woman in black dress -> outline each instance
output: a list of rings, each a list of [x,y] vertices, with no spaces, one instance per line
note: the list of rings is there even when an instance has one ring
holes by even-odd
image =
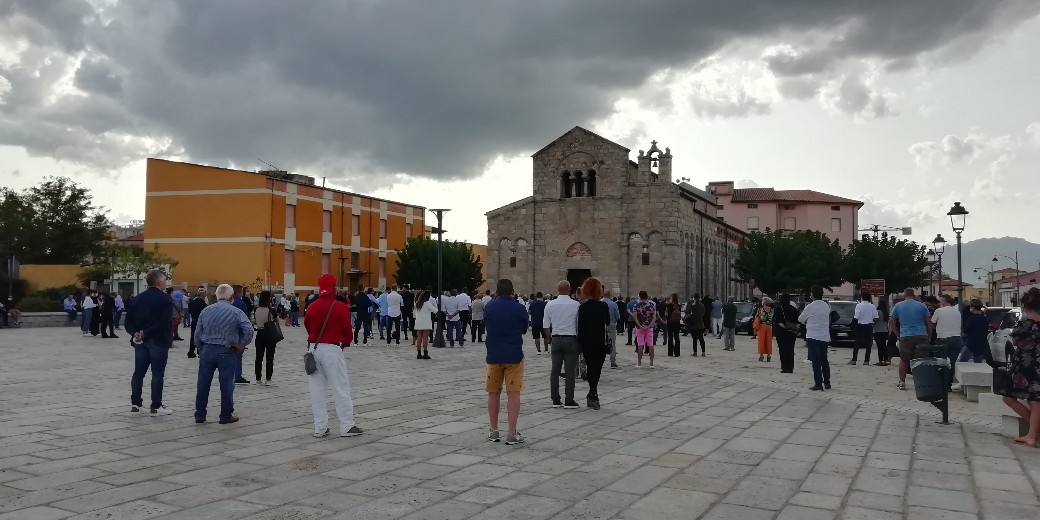
[[[94,306],[91,310],[92,315],[90,325],[90,331],[91,335],[96,337],[101,332],[100,328],[101,314],[101,296],[98,294],[92,291],[91,295],[89,296],[93,302]]]
[[[602,301],[603,293],[603,285],[598,279],[590,277],[584,283],[581,288],[581,294],[586,300],[579,306],[577,320],[577,339],[581,353],[584,357],[587,367],[587,379],[589,386],[589,391],[587,397],[587,406],[596,410],[600,409],[598,390],[598,385],[604,361],[609,351],[606,334],[613,332],[607,330],[609,322],[609,311],[606,303]]]
[[[790,294],[784,293],[779,295],[778,302],[773,314],[772,332],[777,342],[782,373],[792,373],[794,366],[794,350],[799,328],[798,323],[799,311],[792,305]]]
[[[1022,297],[1021,306],[1023,317],[1011,333],[1011,340],[1014,347],[1010,354],[1007,370],[1012,383],[1002,399],[1010,408],[1028,422],[1029,427],[1026,435],[1014,439],[1015,443],[1036,448],[1040,442],[1040,289],[1033,287]]]

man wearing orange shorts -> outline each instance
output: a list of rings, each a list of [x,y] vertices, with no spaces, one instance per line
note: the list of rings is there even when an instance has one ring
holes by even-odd
[[[524,439],[516,429],[520,407],[520,394],[523,385],[524,367],[522,346],[524,333],[528,330],[528,313],[522,304],[514,298],[514,290],[512,282],[506,278],[498,281],[495,298],[486,304],[484,311],[484,324],[486,331],[486,390],[488,394],[488,409],[490,430],[487,441],[499,442],[501,438],[498,428],[501,389],[504,382],[506,387],[508,432],[505,437],[505,444],[512,445],[523,443]]]

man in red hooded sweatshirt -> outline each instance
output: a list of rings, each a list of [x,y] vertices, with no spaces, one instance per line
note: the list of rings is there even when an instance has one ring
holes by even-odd
[[[308,377],[314,422],[314,436],[319,438],[329,436],[326,390],[331,386],[337,414],[340,421],[340,437],[351,437],[361,435],[364,431],[355,424],[346,360],[342,351],[353,341],[349,305],[335,299],[336,278],[329,274],[324,274],[318,280],[318,298],[308,306],[304,322],[308,335],[308,348],[313,350],[317,370]]]

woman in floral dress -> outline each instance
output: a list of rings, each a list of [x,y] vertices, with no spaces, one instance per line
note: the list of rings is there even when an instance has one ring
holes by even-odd
[[[1008,373],[1011,379],[1011,387],[1003,398],[1004,402],[1019,415],[1029,423],[1026,435],[1014,439],[1015,443],[1033,447],[1037,447],[1040,434],[1040,289],[1032,288],[1022,298],[1021,306],[1024,316],[1012,332],[1011,337],[1014,348],[1010,355]],[[1021,404],[1023,399],[1027,404]]]

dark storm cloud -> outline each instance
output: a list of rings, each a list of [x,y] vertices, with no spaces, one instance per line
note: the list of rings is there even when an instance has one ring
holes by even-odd
[[[82,52],[73,84],[92,94],[85,103],[56,106],[47,100],[58,79],[34,77],[34,69],[52,67],[55,59],[28,52],[21,65],[0,69],[13,86],[0,107],[0,144],[24,145],[31,153],[81,161],[110,156],[118,161],[135,154],[177,150],[195,161],[251,167],[258,156],[285,168],[338,178],[358,186],[389,183],[397,173],[447,178],[474,176],[498,155],[532,151],[573,126],[610,116],[616,97],[639,87],[654,72],[691,66],[724,46],[746,40],[768,41],[783,34],[835,33],[821,45],[768,61],[773,72],[796,82],[849,59],[867,57],[898,64],[970,39],[981,40],[1001,34],[1040,11],[1036,0],[789,0],[740,0],[574,1],[546,0],[477,2],[457,0],[360,1],[202,0],[123,2],[94,17],[87,2],[0,1],[0,27],[33,31],[32,43],[58,53]],[[853,80],[846,85],[852,109],[888,110]],[[762,113],[769,107],[748,96],[728,100],[739,112]],[[164,145],[147,147],[132,138],[124,148],[119,144],[126,136],[162,139]],[[796,90],[803,93],[817,88],[809,83]],[[55,128],[65,129],[58,136],[46,135]],[[708,106],[701,113],[720,115]]]

